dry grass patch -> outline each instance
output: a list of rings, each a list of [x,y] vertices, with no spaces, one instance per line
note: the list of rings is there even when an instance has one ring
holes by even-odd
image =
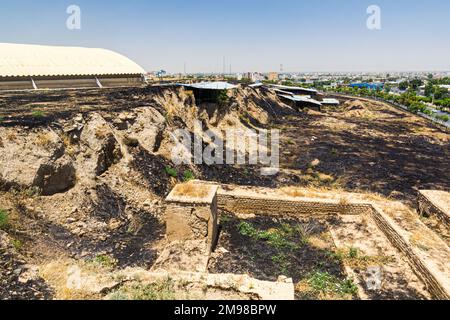
[[[6,139],[12,142],[17,140],[17,135],[13,132],[8,132],[7,136],[6,134]]]
[[[291,197],[307,197],[308,195],[306,191],[305,193],[305,190],[293,187],[284,187],[280,189],[280,192]]]
[[[425,237],[422,233],[418,232],[414,232],[416,233],[413,233],[410,239],[410,243],[423,251],[428,251],[433,247],[434,243],[433,241]]]
[[[346,265],[354,269],[358,269],[363,270],[375,266],[382,266],[391,263],[395,262],[395,258],[391,256],[387,256],[382,254],[369,256],[365,254],[360,249],[353,247],[345,249],[340,249],[330,253],[330,257],[339,261],[341,261]]]
[[[301,188],[297,187],[284,187],[279,189],[279,193],[292,197],[316,198],[327,199],[331,200],[340,197],[341,190],[340,187],[336,187],[331,191],[329,187],[319,186],[314,187]]]
[[[95,134],[96,138],[100,140],[105,139],[108,135],[108,131],[106,126],[104,125],[100,125],[102,126],[98,126],[95,130]]]
[[[75,265],[76,261],[64,260],[59,260],[57,261],[53,261],[47,264],[43,265],[39,268],[39,272],[41,277],[54,288],[55,292],[55,298],[58,300],[97,300],[101,298],[100,295],[94,294],[90,292],[82,290],[77,290],[69,288],[68,283],[68,271],[71,266]]]
[[[173,192],[173,195],[179,197],[181,196],[193,198],[204,198],[208,196],[210,192],[211,188],[210,186],[198,184],[194,182],[188,182],[186,183],[180,184],[176,186]]]
[[[308,244],[313,247],[322,250],[326,250],[331,248],[331,244],[333,240],[332,240],[330,235],[327,231],[317,236],[313,235],[308,237]]]
[[[345,121],[336,118],[326,117],[312,123],[313,126],[322,126],[330,129],[334,131],[340,131],[351,130],[357,127],[357,125],[345,122]]]
[[[35,141],[36,145],[46,148],[52,145],[53,141],[52,136],[50,133],[39,133]]]

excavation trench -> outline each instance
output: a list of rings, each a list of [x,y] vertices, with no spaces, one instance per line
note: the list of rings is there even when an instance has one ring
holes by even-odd
[[[218,241],[210,240],[212,250],[207,268],[210,273],[230,273],[247,274],[256,279],[271,281],[276,281],[281,276],[293,279],[296,299],[424,299],[437,298],[446,299],[448,292],[445,276],[433,273],[431,265],[413,248],[397,225],[378,206],[360,201],[348,202],[316,198],[310,199],[299,199],[274,197],[237,187],[223,186],[218,189],[216,196],[217,206],[210,206],[212,217],[218,217]],[[189,189],[184,196],[185,205],[189,206]],[[214,186],[210,182],[199,185]],[[180,212],[187,208],[177,207]],[[194,200],[191,205],[199,205]]]

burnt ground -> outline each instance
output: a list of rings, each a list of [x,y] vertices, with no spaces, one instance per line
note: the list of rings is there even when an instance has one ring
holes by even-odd
[[[290,171],[272,177],[261,176],[259,169],[248,166],[244,168],[233,166],[198,166],[199,178],[227,183],[273,187],[288,185],[340,186],[353,191],[361,190],[375,192],[404,201],[415,207],[417,189],[431,189],[444,190],[449,188],[450,154],[449,134],[444,133],[424,119],[379,102],[365,102],[364,110],[359,114],[340,108],[319,113],[313,112],[303,112],[286,116],[281,109],[273,125],[281,130],[282,139],[281,152],[281,167]],[[46,91],[6,92],[0,94],[0,125],[5,126],[14,126],[18,125],[31,127],[51,125],[60,119],[70,119],[77,114],[95,111],[106,112],[118,112],[144,106],[151,106],[166,115],[164,108],[153,99],[174,88],[143,87],[141,88],[128,88]],[[156,188],[157,193],[163,196],[167,191],[160,183]],[[148,155],[142,153],[137,157],[144,162],[152,161]],[[320,160],[320,164],[311,169],[311,162],[316,159]],[[330,177],[321,178],[319,174],[330,175],[334,180],[330,183]],[[32,115],[35,110],[43,111],[41,115]],[[157,163],[167,162],[159,159]]]
[[[53,290],[44,280],[39,278],[33,279],[29,279],[26,283],[19,281],[19,277],[25,268],[25,262],[11,253],[0,248],[0,300],[37,300],[50,299],[54,295]]]
[[[156,104],[152,98],[163,93],[171,88],[151,87],[135,87],[131,88],[117,88],[70,90],[28,91],[4,92],[0,93],[0,116],[3,120],[1,125],[6,126],[14,126],[19,125],[32,127],[49,125],[57,120],[66,119],[70,119],[75,115],[88,113],[93,111],[116,112],[124,111],[139,107],[147,106],[151,106],[163,114],[165,114],[165,110],[157,103]],[[32,113],[36,111],[43,112],[38,114]]]
[[[4,250],[0,247],[0,300],[29,300],[50,299],[54,298],[54,290],[42,278],[32,279],[25,283],[19,281],[19,277],[29,264],[35,264],[67,258],[79,259],[87,261],[92,261],[104,257],[114,259],[114,266],[118,268],[135,267],[151,268],[157,258],[157,251],[153,246],[164,238],[165,226],[159,221],[144,211],[134,216],[133,221],[110,233],[106,239],[99,239],[94,235],[86,234],[81,237],[72,233],[64,227],[48,221],[43,217],[39,220],[32,219],[22,216],[19,223],[16,221],[14,229],[9,233],[16,243],[20,244],[20,248]],[[14,252],[19,253],[21,258],[17,257]]]
[[[242,220],[222,212],[218,246],[227,250],[223,253],[218,248],[210,260],[209,271],[213,273],[227,273],[248,274],[256,279],[270,281],[277,281],[278,277],[282,275],[293,279],[295,284],[307,279],[316,272],[324,272],[344,281],[345,275],[341,262],[333,259],[332,253],[334,248],[331,238],[327,236],[327,223],[323,221],[311,220],[301,220],[289,218],[283,218],[258,217],[250,219]],[[322,249],[313,246],[310,242],[311,236],[327,243]],[[295,295],[300,299],[309,298],[297,290]]]
[[[381,103],[364,102],[365,106],[360,115],[349,111],[342,107],[322,113],[310,112],[277,120],[281,130],[283,138],[281,151],[282,155],[281,163],[283,168],[301,170],[298,183],[305,186],[313,183],[319,186],[329,186],[331,175],[333,185],[353,191],[361,190],[379,193],[405,202],[409,205],[416,206],[417,189],[428,189],[445,190],[449,188],[450,154],[449,134],[443,132],[425,120]],[[316,158],[321,162],[317,165],[310,165]],[[320,174],[327,175],[322,182]]]
[[[161,221],[148,212],[127,205],[125,199],[106,185],[97,185],[96,190],[98,197],[97,202],[86,202],[84,206],[89,213],[87,217],[96,218],[87,223],[109,222],[112,218],[122,222],[117,228],[111,230],[107,233],[98,231],[75,234],[67,228],[69,223],[57,223],[49,219],[44,212],[39,210],[35,211],[31,208],[23,204],[21,199],[15,199],[9,211],[11,222],[11,226],[9,232],[10,236],[21,244],[19,251],[37,264],[62,257],[81,259],[93,259],[99,255],[107,255],[116,260],[118,267],[140,267],[149,268],[156,261],[157,251],[152,247],[164,238],[165,232],[165,226]],[[39,197],[34,200],[39,202]]]

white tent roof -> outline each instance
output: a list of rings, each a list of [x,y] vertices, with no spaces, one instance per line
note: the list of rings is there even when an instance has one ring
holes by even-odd
[[[114,75],[129,74],[145,74],[144,69],[126,57],[110,50],[75,47],[66,47],[16,44],[0,43],[0,77],[64,76]]]
[[[181,84],[182,86],[189,87],[197,89],[214,90],[225,90],[236,89],[238,86],[230,84],[226,82],[223,82],[220,81],[216,82],[203,82],[192,84]]]

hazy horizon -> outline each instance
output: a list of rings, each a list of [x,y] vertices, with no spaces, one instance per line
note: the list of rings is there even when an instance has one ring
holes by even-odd
[[[223,73],[223,58],[225,57],[225,70],[235,72],[257,71],[262,72],[280,71],[282,63],[284,72],[316,73],[321,72],[444,72],[450,69],[450,2],[435,0],[426,1],[350,0],[343,1],[329,0],[317,2],[288,0],[272,1],[267,0],[229,1],[225,3],[204,0],[132,1],[97,1],[77,0],[56,2],[48,0],[39,1],[18,0],[14,1],[2,1],[0,13],[0,42],[95,47],[110,49],[128,56],[149,71],[163,69],[171,73]],[[74,4],[81,8],[81,30],[66,29],[67,7]],[[369,30],[365,24],[369,16],[366,11],[369,5],[378,5],[381,9],[381,30]]]

